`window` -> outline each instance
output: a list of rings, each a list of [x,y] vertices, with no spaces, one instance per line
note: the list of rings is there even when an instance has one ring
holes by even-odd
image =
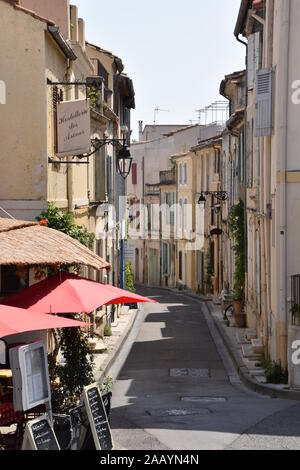
[[[184,163],[184,185],[187,185],[187,163]]]

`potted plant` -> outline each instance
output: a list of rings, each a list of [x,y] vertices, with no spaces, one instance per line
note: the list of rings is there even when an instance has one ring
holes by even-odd
[[[236,325],[239,328],[243,328],[247,325],[245,325],[246,321],[246,316],[244,312],[244,298],[243,291],[241,290],[236,290],[234,295],[233,297],[234,317]]]

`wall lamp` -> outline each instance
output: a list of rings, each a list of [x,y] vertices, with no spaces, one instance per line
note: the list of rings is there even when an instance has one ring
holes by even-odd
[[[208,201],[207,200],[205,196],[212,196],[218,200],[219,201],[224,202],[228,200],[228,192],[222,191],[204,191],[206,192],[202,192],[199,198],[198,203],[199,204],[204,204]]]
[[[121,176],[126,179],[130,173],[133,159],[128,148],[127,143],[125,138],[121,139],[100,139],[96,138],[91,140],[92,145],[93,149],[92,152],[87,155],[81,156],[85,158],[89,157],[95,153],[100,149],[106,145],[110,144],[116,147],[120,147],[117,153],[117,158],[116,163],[117,169]]]
[[[76,155],[80,160],[88,158],[93,155],[99,150],[106,145],[111,144],[116,147],[119,147],[117,154],[116,166],[118,171],[123,178],[126,179],[130,173],[132,165],[133,158],[132,158],[125,139],[100,139],[96,138],[91,140],[91,152],[87,154],[81,155]],[[47,162],[54,164],[71,164],[69,163],[78,164],[89,164],[89,161],[77,161],[71,162],[59,160],[55,160],[49,157]]]

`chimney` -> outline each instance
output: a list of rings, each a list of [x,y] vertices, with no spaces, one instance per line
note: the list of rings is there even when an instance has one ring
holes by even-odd
[[[139,141],[141,142],[143,139],[143,121],[139,121]]]
[[[73,5],[71,5],[70,8],[70,18],[71,36],[71,40],[77,42],[78,42],[79,38],[78,29],[78,10],[77,6]]]
[[[84,51],[86,49],[85,34],[85,23],[83,19],[81,18],[79,18],[78,21],[78,27],[79,41]]]

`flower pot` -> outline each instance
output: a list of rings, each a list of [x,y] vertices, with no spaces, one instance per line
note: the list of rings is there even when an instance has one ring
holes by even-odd
[[[233,302],[234,308],[234,317],[236,325],[239,328],[245,328],[246,324],[246,316],[243,312],[243,302],[241,301],[235,301]]]

